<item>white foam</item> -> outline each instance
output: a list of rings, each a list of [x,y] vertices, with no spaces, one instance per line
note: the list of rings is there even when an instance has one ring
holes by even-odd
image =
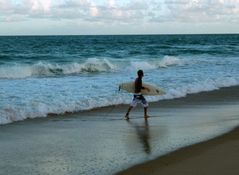
[[[90,98],[87,100],[83,100],[76,98],[69,100],[70,99],[66,100],[68,98],[63,96],[59,99],[59,98],[54,100],[43,102],[38,102],[30,103],[26,104],[21,107],[6,107],[2,109],[0,109],[0,124],[5,124],[23,120],[29,118],[36,118],[47,117],[48,114],[63,114],[67,112],[77,112],[83,110],[89,110],[94,108],[107,106],[126,103],[126,99],[121,97],[117,97],[116,99],[112,97],[110,98]]]
[[[171,66],[179,65],[183,65],[183,61],[178,58],[174,56],[164,56],[164,58],[159,62],[158,66],[164,68]]]
[[[142,69],[145,70],[151,70],[161,68],[165,68],[173,66],[177,66],[178,65],[180,66],[184,64],[186,62],[174,56],[164,56],[163,58],[158,61],[158,59],[154,59],[150,61],[144,61],[140,60],[136,61],[131,61],[130,68],[134,70]]]
[[[131,65],[130,65],[133,70],[143,69],[144,70],[150,70],[158,68],[157,67],[155,64],[144,61],[131,61]]]
[[[130,103],[131,99],[128,94],[122,93],[118,93],[112,94],[112,91],[104,89],[100,94],[97,93],[93,94],[94,90],[90,89],[90,94],[84,90],[86,93],[78,93],[77,87],[74,87],[74,90],[70,90],[66,87],[63,92],[60,91],[51,87],[49,93],[47,89],[43,94],[35,94],[35,92],[31,92],[39,98],[37,99],[28,97],[22,101],[16,101],[15,103],[12,98],[9,104],[6,103],[10,101],[6,100],[5,107],[0,108],[0,124],[4,124],[29,118],[46,117],[49,113],[62,114],[66,112],[74,112],[83,110],[87,110],[95,108],[100,107],[118,104],[126,104]],[[239,85],[239,78],[228,77],[226,78],[222,78],[208,79],[202,82],[196,82],[175,87],[169,87],[165,89],[166,93],[165,95],[158,97],[147,97],[148,101],[155,101],[165,99],[172,99],[186,96],[188,94],[196,93],[206,91],[210,91],[224,87]],[[24,95],[17,97],[22,99]],[[99,92],[99,89],[94,91]],[[4,99],[4,96],[1,97]],[[85,86],[88,87],[88,85]]]
[[[102,60],[94,58],[91,58],[86,61],[86,62],[82,64],[74,63],[67,66],[63,69],[64,74],[71,74],[85,72],[108,72],[113,70],[116,69],[116,66],[112,64],[109,60],[105,59],[102,59]]]
[[[237,78],[230,77],[226,78],[222,78],[208,79],[202,82],[196,82],[188,84],[185,86],[183,86],[175,88],[170,88],[168,89],[166,94],[159,98],[162,99],[172,99],[177,98],[184,97],[189,94],[193,94],[195,93],[211,91],[219,89],[223,87],[229,87],[237,85],[239,85],[239,79]]]
[[[30,67],[26,65],[19,66],[17,65],[12,66],[8,65],[9,66],[0,67],[0,78],[21,78],[30,77],[32,74],[31,67]]]

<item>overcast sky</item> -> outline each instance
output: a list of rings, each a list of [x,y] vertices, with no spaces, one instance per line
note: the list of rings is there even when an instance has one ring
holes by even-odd
[[[82,35],[87,34],[163,34],[220,33],[239,33],[239,0],[0,0],[0,35],[53,35],[66,34],[71,35],[78,34]]]

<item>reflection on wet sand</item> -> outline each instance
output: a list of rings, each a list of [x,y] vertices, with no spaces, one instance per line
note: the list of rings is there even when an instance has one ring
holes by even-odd
[[[131,122],[133,121],[128,120],[128,123],[132,125],[135,128],[136,132],[137,135],[139,140],[143,147],[143,149],[146,154],[150,154],[151,153],[150,138],[150,133],[149,124],[147,119],[145,119],[143,124],[140,124],[140,125],[137,123]]]

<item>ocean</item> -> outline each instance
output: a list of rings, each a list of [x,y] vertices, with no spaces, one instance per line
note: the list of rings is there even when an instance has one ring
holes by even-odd
[[[138,69],[143,69],[145,73],[143,81],[156,85],[162,88],[167,94],[157,97],[146,97],[149,102],[167,99],[171,99],[183,97],[189,94],[215,90],[224,87],[239,85],[239,35],[235,34],[217,35],[133,35],[79,36],[0,36],[0,124],[6,124],[30,118],[46,117],[50,114],[63,114],[67,112],[75,112],[113,105],[130,103],[132,95],[125,92],[118,92],[118,85],[123,82],[134,81]]]

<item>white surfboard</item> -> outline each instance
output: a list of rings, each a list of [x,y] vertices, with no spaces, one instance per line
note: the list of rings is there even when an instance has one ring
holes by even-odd
[[[146,84],[148,83],[143,83],[142,86],[148,88],[149,90],[149,91],[145,89],[142,89],[141,92],[143,95],[149,95],[153,96],[162,95],[166,93],[161,89],[158,87],[154,85]],[[127,83],[123,83],[119,85],[119,90],[123,89],[124,90],[125,90],[130,93],[134,93],[135,91],[135,82],[125,82]]]

